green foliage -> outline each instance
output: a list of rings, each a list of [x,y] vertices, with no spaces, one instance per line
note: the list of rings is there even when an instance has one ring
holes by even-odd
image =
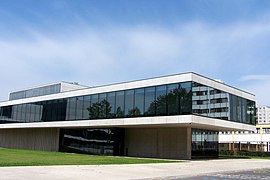
[[[239,151],[227,150],[221,150],[219,153],[219,154],[222,158],[226,157],[235,158],[260,158],[264,157],[265,158],[270,159],[270,152],[253,151],[247,151],[243,150]]]
[[[24,150],[10,149],[0,148],[0,166],[37,166],[60,165],[93,165],[116,164],[133,164],[156,163],[180,162],[178,161],[163,160],[155,159],[132,158],[126,157],[101,156],[88,155],[82,154],[67,153],[57,152],[50,152],[40,151]]]
[[[122,107],[118,107],[116,110],[116,117],[124,117],[124,111],[120,108]]]
[[[128,116],[140,116],[141,114],[140,109],[137,107],[134,108],[129,110],[128,112]]]
[[[89,112],[89,118],[91,119],[95,119],[101,117],[107,118],[106,117],[106,112],[110,112],[111,111],[111,107],[109,102],[105,100],[103,100],[103,101],[95,103],[94,103],[88,108],[87,109]]]

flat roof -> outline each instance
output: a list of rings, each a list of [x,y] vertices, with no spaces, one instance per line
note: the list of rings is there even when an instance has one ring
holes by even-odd
[[[150,86],[154,86],[173,83],[192,81],[200,83],[204,85],[212,87],[238,96],[255,101],[255,95],[250,93],[234,87],[213,79],[204,76],[193,72],[188,72],[184,73],[180,73],[176,74],[144,79],[110,84],[90,87],[76,90],[72,90],[67,92],[62,92],[54,94],[47,95],[34,97],[15,100],[0,102],[0,106],[4,106],[8,105],[25,103],[41,101],[57,99],[72,97],[86,95],[91,94],[95,94],[107,92],[117,91],[131,89],[146,87]]]
[[[50,86],[59,85],[65,84],[70,85],[77,86],[83,88],[89,88],[89,86],[81,85],[82,84],[77,84],[74,82],[70,82],[61,81],[57,82],[51,83],[40,85],[39,85],[29,88],[25,88],[23,89],[10,92],[10,94],[15,93],[26,91],[34,89],[36,89]]]

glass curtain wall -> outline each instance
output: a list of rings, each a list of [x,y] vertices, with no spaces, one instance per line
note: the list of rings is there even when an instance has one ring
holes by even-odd
[[[144,88],[139,88],[141,89],[135,89],[134,100],[134,117],[143,116],[144,112]]]
[[[192,158],[197,158],[214,157],[218,157],[218,133],[217,131],[213,131],[197,129],[192,129]]]
[[[28,90],[21,91],[10,93],[9,101],[10,100],[22,99],[24,98],[35,97],[44,95],[53,94],[61,92],[61,84],[59,83],[60,84],[56,84],[42,87],[30,89]]]
[[[96,94],[54,100],[0,107],[0,123],[21,122],[33,122],[50,121],[73,120],[80,120],[99,119],[132,117],[151,116],[159,116],[178,115],[193,114],[250,124],[255,124],[255,117],[256,111],[255,102],[230,94],[220,90],[216,89],[194,82],[181,82],[183,83],[178,83],[141,88]]]
[[[107,129],[61,129],[60,132],[60,151],[69,152],[75,152],[92,154],[101,155],[124,155],[124,133],[125,133],[124,129],[118,128],[109,128]]]
[[[255,124],[256,111],[255,102],[243,98],[223,91],[194,82],[193,81],[192,88],[192,113],[204,116],[211,117],[238,122],[249,124]]]

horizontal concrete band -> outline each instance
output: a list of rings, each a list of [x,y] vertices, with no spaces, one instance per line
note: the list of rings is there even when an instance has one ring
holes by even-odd
[[[25,128],[88,128],[86,127],[93,128],[122,127],[126,128],[131,127],[158,127],[156,126],[163,127],[186,127],[202,129],[206,129],[220,131],[238,130],[255,131],[256,127],[255,126],[246,124],[217,119],[193,115],[178,115],[176,116],[171,116],[149,117],[126,118],[112,119],[86,120],[63,121],[51,122],[46,122],[24,123],[0,124],[0,129]]]

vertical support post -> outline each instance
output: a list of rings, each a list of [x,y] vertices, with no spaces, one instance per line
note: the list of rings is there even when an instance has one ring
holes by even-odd
[[[187,140],[186,144],[187,150],[186,148],[187,154],[186,155],[186,159],[191,159],[192,155],[192,130],[189,126],[186,130],[187,132],[186,131]]]
[[[232,149],[234,153],[235,156],[236,154],[235,148],[234,135],[234,131],[232,131]]]
[[[239,140],[239,151],[241,151],[241,142]]]
[[[263,152],[263,144],[262,139],[263,129],[264,128],[260,127],[260,138],[261,150],[260,148],[261,152]]]

